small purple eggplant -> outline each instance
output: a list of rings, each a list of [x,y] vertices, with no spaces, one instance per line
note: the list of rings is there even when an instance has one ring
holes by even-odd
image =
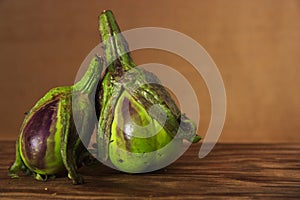
[[[9,169],[9,175],[12,177],[18,177],[18,172],[24,172],[31,175],[36,179],[45,181],[49,178],[54,177],[59,174],[68,173],[68,177],[73,181],[73,184],[79,184],[83,183],[83,177],[77,173],[77,168],[86,160],[92,157],[83,143],[88,143],[95,126],[91,122],[92,116],[94,108],[91,102],[95,95],[96,88],[102,69],[102,59],[96,56],[91,61],[88,69],[81,80],[72,86],[60,87],[52,89],[43,96],[26,115],[20,131],[19,137],[16,143],[16,160]],[[85,141],[81,141],[77,131],[79,129],[80,134],[84,134]],[[75,127],[74,117],[81,123]],[[74,104],[74,93],[76,97],[76,101]]]

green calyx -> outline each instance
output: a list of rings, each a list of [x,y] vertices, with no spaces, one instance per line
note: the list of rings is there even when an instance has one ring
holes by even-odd
[[[183,114],[181,113],[170,95],[160,83],[159,79],[152,73],[136,67],[129,53],[127,42],[121,33],[117,23],[111,11],[103,11],[99,18],[99,28],[105,52],[105,61],[108,67],[101,83],[100,91],[97,93],[99,109],[100,110],[97,139],[98,149],[98,158],[104,161],[110,160],[114,166],[121,170],[132,173],[137,173],[145,171],[153,163],[157,164],[172,156],[174,152],[181,144],[184,139],[193,142],[197,142],[201,139],[196,134],[196,127],[194,123]],[[160,111],[156,111],[150,114],[150,109],[156,105],[160,105]],[[161,120],[162,113],[165,117],[165,120]],[[126,109],[132,112],[131,112],[123,113]],[[151,79],[151,83],[147,82]]]

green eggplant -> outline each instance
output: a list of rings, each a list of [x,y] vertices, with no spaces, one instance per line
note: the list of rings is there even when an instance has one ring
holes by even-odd
[[[84,146],[89,140],[95,127],[90,122],[94,108],[90,102],[95,99],[95,92],[102,69],[102,59],[96,56],[92,59],[86,72],[80,81],[71,86],[60,87],[54,88],[47,92],[33,107],[27,114],[21,127],[19,136],[16,145],[16,160],[9,169],[9,175],[14,178],[18,176],[19,172],[24,172],[29,175],[32,175],[35,179],[45,181],[50,178],[54,178],[57,175],[68,173],[68,177],[72,180],[73,184],[79,184],[83,183],[83,177],[77,173],[78,167],[89,162],[92,156]],[[75,116],[80,123],[75,127],[74,118]],[[78,134],[80,132],[81,136],[85,141],[81,140]]]
[[[178,157],[180,147],[183,141],[198,142],[201,138],[196,135],[196,126],[189,118],[182,114],[168,92],[161,84],[158,78],[152,73],[137,67],[130,55],[128,44],[121,32],[112,12],[108,10],[102,12],[99,17],[99,28],[105,54],[104,59],[107,67],[104,74],[102,81],[98,86],[96,104],[99,120],[97,134],[97,156],[102,162],[110,164],[122,171],[130,173],[140,173],[150,171],[160,165]]]

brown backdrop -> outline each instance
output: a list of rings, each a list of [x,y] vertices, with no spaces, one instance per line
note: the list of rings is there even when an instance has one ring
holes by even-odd
[[[206,1],[192,0],[186,1],[172,0],[158,1],[160,0],[144,1],[133,0],[125,1],[55,1],[49,0],[41,2],[36,0],[0,0],[0,45],[1,79],[0,91],[1,95],[0,139],[16,139],[25,112],[49,89],[56,86],[72,84],[80,64],[87,54],[99,41],[97,26],[97,19],[100,12],[104,9],[110,9],[114,11],[122,30],[146,26],[154,26],[170,28],[185,33],[200,43],[210,54],[218,66],[223,77],[227,93],[228,107],[226,123],[220,141],[227,142],[294,142],[300,140],[300,94],[299,89],[300,81],[299,77],[300,73],[300,1],[292,0],[287,1],[273,0],[220,0]],[[150,62],[162,63],[176,68],[191,81],[198,96],[201,110],[200,134],[204,135],[210,118],[210,102],[206,87],[201,77],[195,76],[195,72],[187,62],[175,55],[161,51],[149,50],[133,52],[135,61],[139,64]]]

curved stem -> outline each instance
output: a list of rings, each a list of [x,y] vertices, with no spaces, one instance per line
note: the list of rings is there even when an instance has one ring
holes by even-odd
[[[83,77],[82,77],[80,81],[79,81],[73,86],[74,88],[74,90],[78,91],[81,93],[89,94],[94,90],[98,83],[100,79],[101,73],[103,69],[103,63],[101,57],[99,57],[96,55],[91,61],[87,70]]]
[[[121,67],[121,71],[122,70],[126,71],[129,70],[135,66],[130,55],[129,50],[128,44],[121,32],[119,27],[112,12],[108,10],[107,11],[105,10],[100,14],[99,19],[99,24],[100,36],[101,36],[105,51],[105,55],[106,63],[109,67],[108,68],[109,71],[114,71],[117,67]]]

